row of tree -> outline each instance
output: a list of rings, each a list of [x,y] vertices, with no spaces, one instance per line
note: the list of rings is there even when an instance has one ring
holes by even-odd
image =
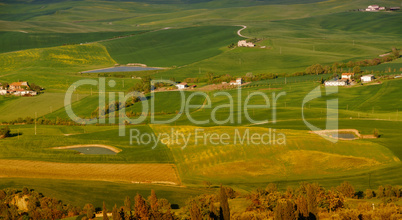
[[[346,181],[341,184],[328,190],[316,183],[310,183],[302,182],[298,188],[289,188],[284,192],[279,191],[276,184],[271,183],[264,189],[258,189],[246,195],[242,195],[229,187],[221,186],[217,193],[200,195],[189,199],[180,212],[174,212],[168,200],[158,198],[154,190],[151,190],[151,195],[146,199],[139,194],[134,197],[134,205],[129,196],[125,198],[123,206],[119,207],[115,204],[110,213],[103,202],[103,208],[96,208],[91,204],[86,204],[83,208],[72,206],[54,198],[45,197],[40,193],[24,188],[20,191],[13,189],[0,190],[0,219],[59,219],[78,215],[78,219],[87,220],[95,218],[95,213],[102,213],[102,220],[166,220],[187,219],[198,220],[261,219],[287,220],[292,219],[380,219],[393,220],[402,219],[402,209],[396,202],[402,197],[402,186],[379,186],[377,190],[368,189],[364,192],[356,192],[353,186]],[[245,210],[230,210],[229,201],[238,197],[246,199],[250,203]],[[350,208],[346,201],[354,199],[371,199],[375,197],[381,203],[376,205],[366,202],[358,202],[357,207]]]

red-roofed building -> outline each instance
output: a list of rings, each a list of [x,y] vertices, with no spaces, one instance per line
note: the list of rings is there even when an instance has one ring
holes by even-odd
[[[14,82],[9,85],[9,90],[15,90],[13,91],[20,90],[25,90],[29,89],[29,85],[28,82]]]
[[[351,80],[354,75],[354,73],[342,73],[341,79],[347,79]]]

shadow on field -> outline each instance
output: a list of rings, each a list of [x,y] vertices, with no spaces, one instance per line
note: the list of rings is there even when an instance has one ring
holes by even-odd
[[[10,133],[9,137],[15,137],[20,136],[24,133],[20,132],[18,133]]]

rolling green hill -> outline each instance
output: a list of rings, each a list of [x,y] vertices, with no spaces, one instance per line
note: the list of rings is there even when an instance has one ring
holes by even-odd
[[[152,66],[180,66],[203,60],[217,55],[222,53],[222,48],[236,42],[241,38],[236,35],[237,27],[211,26],[212,27],[196,27],[180,29],[174,29],[162,30],[131,37],[102,43],[106,47],[113,59],[122,64],[131,63],[143,63]]]
[[[356,32],[365,32],[379,34],[385,34],[386,36],[393,35],[402,35],[402,30],[396,27],[401,23],[399,22],[402,18],[402,13],[398,13],[382,12],[378,13],[362,12],[344,12],[342,13],[338,13],[326,15],[316,16],[305,18],[292,20],[278,21],[273,21],[282,24],[291,24],[297,26],[303,25],[308,27],[308,29],[313,28],[317,28],[325,30],[331,30],[336,31],[336,30]]]
[[[199,77],[209,73],[243,76],[247,73],[276,73],[281,76],[304,70],[314,64],[331,65],[335,62],[343,62],[372,59],[390,51],[392,47],[401,48],[400,12],[369,13],[352,11],[370,4],[385,6],[399,6],[401,2],[389,0],[369,2],[365,0],[235,0],[129,0],[125,1],[91,0],[22,0],[18,1],[4,0],[0,2],[0,83],[26,81],[45,87],[44,94],[34,97],[0,96],[0,122],[36,116],[54,120],[68,118],[63,105],[65,90],[74,82],[84,79],[98,80],[98,76],[105,76],[107,84],[112,79],[117,85],[107,91],[126,92],[144,76],[160,79]],[[320,79],[332,78],[331,74],[281,78],[254,82],[244,86],[240,97],[235,89],[223,91],[233,96],[233,105],[243,104],[248,93],[257,92],[266,94],[271,98],[273,93],[287,92],[277,101],[277,122],[257,123],[247,121],[244,110],[234,109],[234,117],[243,121],[218,125],[211,121],[203,125],[193,125],[186,115],[167,125],[153,124],[127,125],[127,130],[136,129],[146,134],[169,133],[175,129],[187,135],[196,129],[204,129],[203,133],[214,132],[218,134],[228,133],[233,137],[236,128],[267,134],[270,128],[287,135],[287,145],[223,144],[218,146],[197,144],[190,138],[190,145],[182,149],[184,143],[151,142],[145,145],[135,142],[131,145],[129,136],[120,137],[117,124],[79,126],[37,125],[37,136],[33,124],[10,124],[12,137],[0,139],[0,159],[62,162],[67,163],[93,163],[118,164],[159,163],[176,165],[185,187],[174,187],[75,180],[22,179],[16,176],[0,179],[0,187],[29,186],[77,204],[95,203],[101,206],[102,202],[121,204],[125,193],[144,192],[154,188],[175,203],[184,204],[186,196],[215,191],[200,186],[205,179],[216,185],[223,183],[244,191],[266,186],[268,182],[280,182],[280,187],[295,186],[301,181],[317,182],[329,188],[346,180],[356,185],[356,189],[365,189],[386,184],[401,185],[402,154],[400,129],[402,125],[400,113],[402,79],[381,79],[381,83],[340,88],[337,94],[313,100],[302,107],[303,98],[319,84]],[[339,129],[358,129],[363,134],[372,134],[378,128],[381,138],[367,139],[331,143],[310,132],[302,117],[319,128],[326,127],[327,100],[336,98],[339,102]],[[214,113],[212,108],[229,103],[229,98],[208,90],[212,103],[210,109],[202,96],[196,96],[190,104],[205,105],[203,109],[192,109],[191,115],[194,120],[211,119],[213,112],[220,121],[229,116],[229,109],[224,107]],[[171,91],[147,95],[149,100],[156,102],[156,120],[170,119],[180,113],[180,93]],[[81,86],[74,95],[72,107],[77,115],[89,117],[98,105],[98,86]],[[55,150],[49,148],[77,144],[102,144],[114,146],[122,150],[118,155],[81,155],[69,150]],[[81,73],[88,70],[110,67],[115,64],[142,63],[170,68],[146,72],[130,72],[106,74]],[[378,76],[401,73],[402,58],[391,62],[362,69]],[[240,24],[248,27],[240,33],[251,38],[258,38],[255,48],[227,48],[230,44],[244,38],[237,36]],[[256,120],[272,120],[273,108],[249,110],[250,117]],[[137,103],[124,110],[140,115],[142,103]],[[259,97],[251,99],[250,104],[264,104],[264,100]],[[130,37],[108,40],[112,36],[134,34]],[[197,89],[185,92],[186,98],[205,83],[198,84]],[[98,42],[79,45],[88,41]]]
[[[68,44],[77,44],[96,41],[103,40],[120,36],[134,34],[140,32],[105,32],[83,33],[44,33],[4,32],[0,32],[0,53],[27,49],[60,46]]]

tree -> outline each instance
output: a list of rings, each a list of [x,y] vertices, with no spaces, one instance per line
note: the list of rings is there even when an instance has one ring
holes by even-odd
[[[308,211],[307,200],[305,196],[303,195],[299,195],[296,199],[295,201],[297,209],[297,214],[300,219],[302,219],[308,217],[309,213]]]
[[[378,188],[377,192],[376,193],[376,197],[381,198],[383,198],[385,195],[385,189],[381,184]]]
[[[131,200],[129,196],[126,196],[124,203],[124,207],[126,212],[131,212],[132,209]]]
[[[214,78],[214,73],[210,72],[207,72],[206,74],[206,78],[207,78],[209,83],[212,83]]]
[[[219,195],[220,203],[220,213],[221,219],[226,220],[230,220],[230,211],[229,206],[228,199],[225,187],[224,188],[221,184],[220,191],[220,197]]]
[[[269,183],[266,188],[265,191],[269,193],[274,193],[278,191],[277,186],[275,183]]]
[[[8,137],[10,136],[10,132],[11,132],[8,126],[4,126],[6,127],[0,129],[0,139],[3,138]]]
[[[379,136],[379,130],[375,128],[373,132],[374,137],[378,138]]]
[[[361,69],[360,66],[355,66],[353,69],[353,73],[356,74],[357,74],[361,73]]]
[[[205,180],[201,183],[208,188],[211,188],[209,187],[213,184],[209,181],[205,181]]]
[[[209,220],[213,220],[217,219],[218,215],[217,217],[216,209],[213,203],[213,202],[210,203],[209,212],[209,217],[208,215]]]
[[[151,194],[148,199],[149,202],[151,207],[151,210],[155,212],[156,211],[158,211],[158,199],[154,190],[152,188],[151,193]]]
[[[6,198],[7,195],[5,191],[0,189],[0,200],[4,200],[2,199]]]
[[[338,70],[338,63],[334,63],[332,66],[332,73],[335,73],[336,74]]]
[[[394,57],[395,58],[399,58],[400,55],[398,50],[394,47],[392,49],[392,54]]]
[[[341,193],[346,197],[351,198],[355,195],[355,191],[354,187],[348,182],[346,181],[341,184],[341,185],[336,187],[337,191]]]
[[[306,186],[307,198],[307,206],[309,214],[309,216],[314,215],[312,216],[317,216],[317,212],[318,212],[317,208],[318,204],[317,199],[317,193],[316,188],[313,184],[309,184]]]
[[[365,197],[366,199],[370,199],[374,197],[375,195],[374,196],[374,191],[370,189],[366,189],[365,193]]]
[[[135,197],[135,216],[139,219],[148,219],[149,217],[149,208],[146,202],[142,196],[137,193],[137,195]]]
[[[94,217],[94,209],[90,208],[88,209],[87,210],[87,219],[93,219]]]
[[[27,187],[23,187],[22,193],[25,195],[28,195],[29,193],[29,189]]]
[[[190,211],[190,215],[192,220],[202,220],[202,216],[201,211],[199,207],[196,202],[197,201],[193,201],[191,207]]]
[[[274,218],[276,220],[287,220],[294,219],[296,218],[295,213],[294,204],[289,200],[282,200],[280,201],[279,201],[275,209]]]
[[[102,212],[103,214],[103,218],[101,219],[105,220],[109,220],[108,216],[107,215],[107,210],[105,202],[103,202],[103,208]]]
[[[117,208],[117,207],[116,203],[114,207],[113,206],[112,215],[112,219],[115,220],[119,220],[120,219],[120,215]]]

